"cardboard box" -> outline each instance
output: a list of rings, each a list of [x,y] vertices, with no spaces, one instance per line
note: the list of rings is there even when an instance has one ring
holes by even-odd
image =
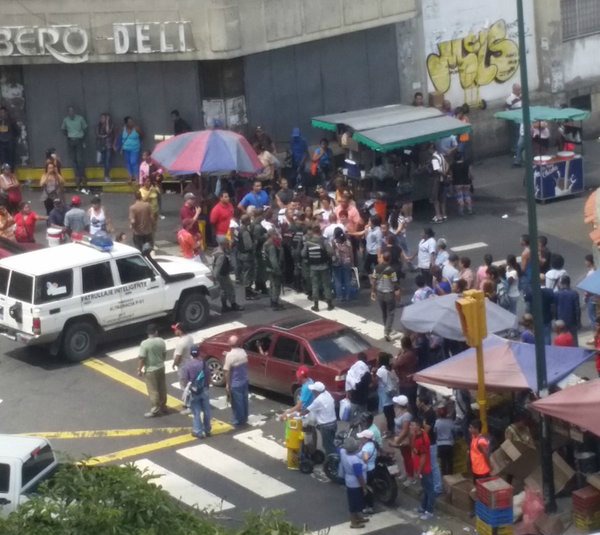
[[[592,486],[598,490],[600,490],[600,472],[596,472],[598,473],[588,474],[586,477],[587,482]]]
[[[428,103],[430,107],[432,107],[441,108],[443,103],[444,97],[444,93],[438,92],[430,92],[428,95]]]
[[[443,476],[443,490],[446,495],[451,496],[453,486],[467,479],[461,474],[452,474],[450,475]]]
[[[575,472],[563,458],[555,451],[552,456],[554,477],[554,481],[555,493],[558,494],[567,488],[568,485],[575,476]],[[525,480],[525,485],[533,489],[542,492],[543,488],[541,466],[537,465],[535,469]]]
[[[470,513],[474,510],[474,502],[471,496],[471,491],[475,488],[472,482],[468,480],[464,480],[455,484],[452,488],[451,499],[451,504],[462,511]]]
[[[535,449],[521,443],[505,440],[501,445],[490,457],[490,461],[493,475],[509,475],[523,479],[527,477],[531,472],[533,467],[535,467],[538,455]]]
[[[560,517],[556,514],[548,514],[542,513],[534,523],[536,527],[542,535],[561,535],[565,531],[565,527]]]

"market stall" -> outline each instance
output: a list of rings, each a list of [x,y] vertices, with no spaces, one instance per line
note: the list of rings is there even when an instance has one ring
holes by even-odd
[[[585,187],[582,144],[582,129],[581,122],[590,116],[588,111],[572,108],[556,108],[541,106],[530,106],[530,110],[534,147],[533,156],[535,195],[536,200],[543,201],[577,194],[583,191]],[[497,112],[494,117],[521,124],[523,121],[521,109]],[[556,152],[551,149],[548,122],[558,122],[559,141],[554,146],[558,148]]]

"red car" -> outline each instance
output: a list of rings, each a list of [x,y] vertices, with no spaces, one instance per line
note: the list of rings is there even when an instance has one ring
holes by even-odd
[[[229,330],[204,340],[199,347],[201,355],[205,358],[214,386],[225,386],[225,381],[223,369],[224,353],[229,350],[228,340],[231,335],[236,335],[240,338],[241,346],[247,351],[249,358],[249,381],[251,385],[275,392],[292,396],[296,399],[300,386],[296,378],[296,371],[300,365],[307,365],[311,371],[310,376],[313,380],[323,382],[330,393],[337,399],[341,399],[345,394],[345,384],[346,372],[355,361],[359,352],[367,353],[369,365],[376,365],[380,350],[374,347],[348,327],[332,320],[305,318],[285,319],[270,326],[253,326]]]
[[[4,258],[25,252],[42,248],[43,246],[39,244],[35,243],[22,243],[0,237],[0,259]]]

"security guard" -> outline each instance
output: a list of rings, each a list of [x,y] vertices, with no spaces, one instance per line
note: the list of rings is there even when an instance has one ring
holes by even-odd
[[[240,219],[240,226],[238,242],[237,246],[238,256],[241,266],[242,280],[245,290],[245,300],[252,300],[259,298],[251,287],[255,279],[255,272],[256,268],[255,257],[255,244],[252,236],[251,221],[249,214],[243,214]]]
[[[293,287],[298,292],[308,292],[308,277],[303,276],[308,273],[308,269],[306,269],[306,273],[303,273],[302,264],[305,263],[302,257],[302,251],[304,244],[306,229],[304,224],[299,220],[297,216],[295,216],[289,228],[289,232],[291,235],[291,255],[293,263]]]
[[[310,310],[319,311],[319,302],[320,290],[322,289],[325,300],[328,305],[328,310],[333,310],[331,279],[332,275],[331,268],[331,264],[332,252],[330,244],[325,241],[321,234],[321,230],[319,225],[313,225],[311,233],[307,237],[302,253],[303,258],[306,258],[309,264],[312,287],[312,299],[314,303]]]
[[[265,262],[264,264],[262,249],[267,237],[267,230],[262,224],[264,216],[261,212],[257,210],[250,226],[255,249],[255,263],[256,267],[255,272],[255,291],[258,296],[259,291],[263,295],[268,295],[268,290],[266,286],[266,279]]]
[[[235,290],[230,275],[232,273],[231,250],[230,240],[226,239],[215,249],[213,256],[213,265],[212,269],[213,275],[216,279],[220,287],[221,293],[222,313],[233,311],[242,311],[243,307],[239,306],[236,302]]]
[[[282,239],[277,230],[273,228],[267,232],[268,239],[263,246],[262,253],[267,274],[269,278],[271,307],[274,310],[281,310],[284,308],[279,301],[279,297],[281,293],[283,278],[283,268],[284,258],[282,246]]]

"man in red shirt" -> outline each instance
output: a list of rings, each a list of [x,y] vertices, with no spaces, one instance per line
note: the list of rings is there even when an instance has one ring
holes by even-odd
[[[421,515],[421,520],[429,520],[434,517],[433,510],[435,502],[435,495],[430,452],[430,440],[428,434],[424,432],[422,419],[416,417],[410,424],[411,443],[414,473],[414,477],[421,480],[423,495],[420,509]]]
[[[575,347],[575,342],[573,336],[567,329],[564,320],[556,320],[553,324],[555,335],[553,345],[557,346],[568,347]]]
[[[200,233],[199,227],[197,223],[201,212],[201,208],[196,206],[196,196],[192,193],[186,193],[184,196],[184,203],[180,210],[180,220],[182,224],[185,220],[189,219],[193,220],[194,224],[190,229],[190,231],[196,238]]]
[[[210,222],[213,227],[217,242],[221,246],[226,239],[226,236],[229,230],[230,223],[234,214],[234,208],[230,201],[229,193],[223,190],[220,194],[220,200],[212,209],[210,213]]]

